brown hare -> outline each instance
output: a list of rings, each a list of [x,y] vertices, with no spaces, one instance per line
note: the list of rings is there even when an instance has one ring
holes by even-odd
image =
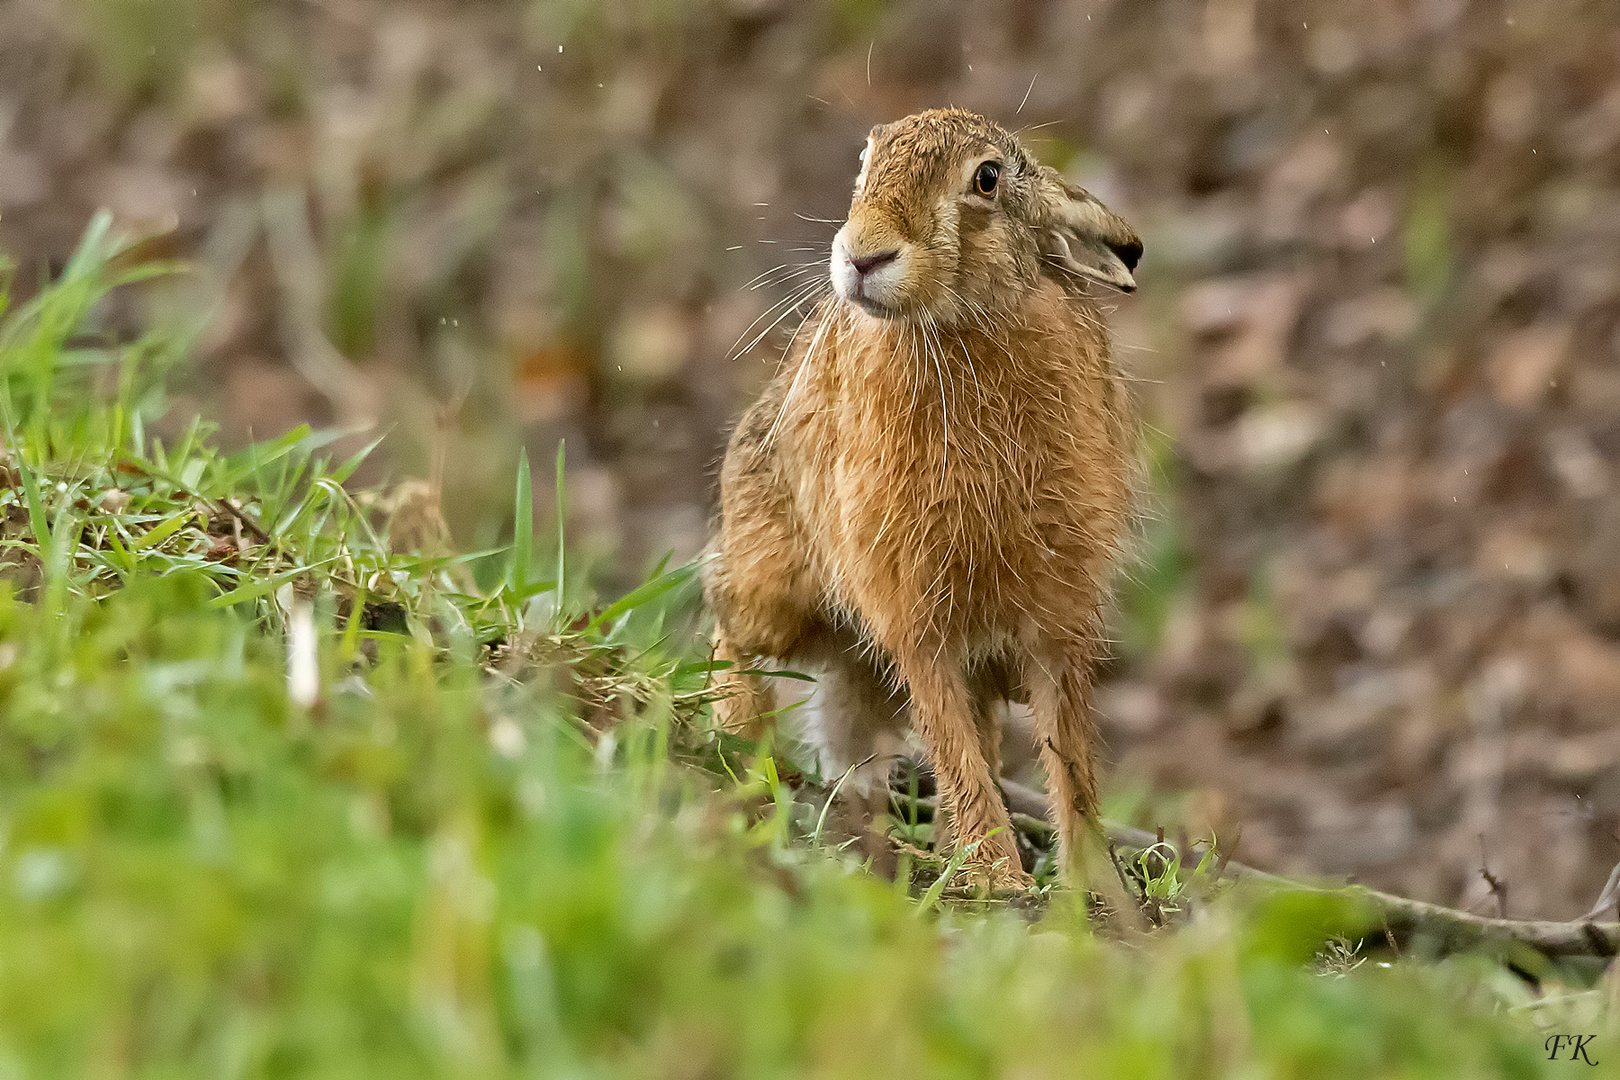
[[[1028,153],[1011,133],[976,114],[945,108],[877,127],[869,135],[848,218],[832,242],[833,291],[799,327],[783,369],[736,427],[722,469],[720,519],[706,573],[705,596],[717,620],[716,657],[732,663],[721,722],[745,729],[772,707],[769,692],[745,670],[767,659],[818,676],[809,734],[826,776],[882,807],[892,762],[910,723],[930,758],[954,838],[981,880],[1000,890],[1028,886],[999,786],[998,699],[1026,701],[1031,708],[1065,863],[1071,868],[1097,804],[1096,730],[1089,699],[1113,564],[1128,532],[1133,502],[1136,426],[1098,309],[1083,292],[1087,279],[1130,291],[1141,243],[1126,222]]]

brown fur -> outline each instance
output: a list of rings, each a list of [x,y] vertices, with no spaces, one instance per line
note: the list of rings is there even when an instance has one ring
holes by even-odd
[[[847,772],[857,795],[875,798],[909,719],[931,759],[957,844],[974,846],[973,862],[996,886],[1026,885],[1000,790],[996,698],[1029,700],[1066,860],[1097,809],[1096,734],[1089,698],[1112,567],[1129,528],[1135,455],[1133,419],[1097,308],[1077,287],[1076,274],[1127,286],[1140,245],[1123,221],[1031,158],[1008,132],[972,114],[943,109],[875,129],[841,242],[852,255],[903,248],[878,315],[837,297],[823,299],[799,330],[782,371],[740,421],[723,463],[720,522],[705,584],[717,623],[716,656],[744,668],[765,657],[818,671],[822,700],[810,730],[825,769]],[[770,709],[769,694],[751,677],[735,676],[725,722],[742,727]],[[973,170],[987,158],[1001,162],[1001,182],[992,200],[972,193]]]

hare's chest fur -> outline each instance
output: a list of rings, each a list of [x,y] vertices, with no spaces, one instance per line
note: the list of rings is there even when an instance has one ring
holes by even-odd
[[[930,333],[911,343],[903,327],[882,346],[854,343],[809,396],[816,400],[797,433],[813,464],[799,476],[797,501],[826,573],[833,603],[866,621],[905,620],[965,643],[1017,633],[1032,620],[1066,622],[1066,613],[1092,610],[1122,531],[1129,490],[1125,454],[1110,416],[1112,387],[1105,356],[1088,358],[1074,340],[1054,337],[1017,353],[982,335]]]

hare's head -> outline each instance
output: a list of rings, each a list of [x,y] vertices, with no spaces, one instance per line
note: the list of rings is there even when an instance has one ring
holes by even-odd
[[[1088,193],[1036,161],[1007,130],[975,114],[955,109],[926,111],[873,129],[868,138],[848,218],[833,240],[831,278],[841,298],[875,316],[950,322],[1011,309],[1035,287],[1041,274],[1078,275],[1130,292],[1136,286],[1132,274],[1143,247],[1131,228]]]

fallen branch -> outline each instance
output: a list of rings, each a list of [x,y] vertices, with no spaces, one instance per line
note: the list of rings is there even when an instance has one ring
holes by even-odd
[[[1620,922],[1597,922],[1589,917],[1566,922],[1506,919],[1482,916],[1357,885],[1313,883],[1286,878],[1223,857],[1218,871],[1224,876],[1290,890],[1340,895],[1370,903],[1382,916],[1377,937],[1401,948],[1417,940],[1442,955],[1472,948],[1522,945],[1550,958],[1589,957],[1610,958],[1620,951]],[[1010,781],[1003,781],[1015,828],[1041,846],[1050,846],[1056,832],[1045,816],[1047,803],[1044,794]],[[1108,839],[1120,847],[1142,851],[1164,842],[1176,849],[1184,865],[1199,866],[1207,852],[1206,844],[1187,843],[1185,850],[1149,831],[1105,820],[1103,827]],[[898,808],[907,809],[914,804],[908,792],[897,789],[892,792]],[[937,801],[931,797],[918,797],[914,805],[932,817]]]

